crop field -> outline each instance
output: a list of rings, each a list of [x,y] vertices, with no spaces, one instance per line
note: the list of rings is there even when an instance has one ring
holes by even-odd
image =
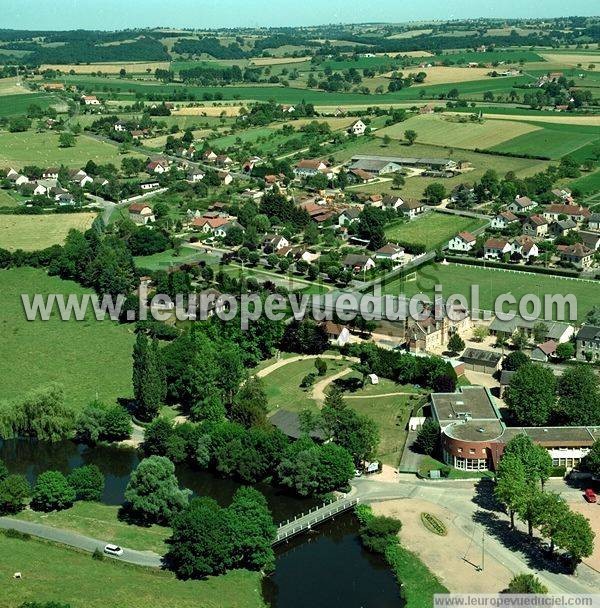
[[[60,103],[57,98],[46,93],[40,93],[16,94],[4,94],[0,95],[0,117],[5,116],[17,115],[26,113],[28,108],[32,104],[39,105],[42,109],[46,109],[51,106]]]
[[[55,132],[44,132],[40,133],[30,131],[21,133],[0,132],[0,165],[20,167],[27,165],[49,166],[59,166],[63,164],[70,167],[81,167],[90,159],[99,164],[111,163],[120,164],[120,157],[118,147],[92,138],[86,135],[79,135],[74,146],[67,148],[59,148],[59,134]],[[133,156],[141,156],[133,151]]]
[[[514,114],[501,114],[495,112],[503,108],[494,108],[488,113],[484,112],[485,117],[496,120],[506,120],[525,121],[543,123],[569,125],[590,126],[600,127],[600,115],[572,115],[554,112],[550,112],[543,114],[531,111],[526,114],[518,114],[523,110],[513,109]]]
[[[420,268],[416,274],[416,280],[408,281],[402,278],[395,279],[381,287],[384,294],[398,295],[402,293],[411,296],[421,292],[433,296],[435,285],[441,285],[443,297],[448,297],[453,294],[461,294],[466,297],[470,308],[475,304],[471,299],[471,285],[479,286],[479,309],[492,310],[494,301],[500,294],[511,293],[517,300],[526,294],[533,293],[543,298],[544,294],[573,294],[577,300],[577,318],[581,321],[600,297],[600,284],[592,281],[577,280],[533,273],[508,271],[474,266],[462,266],[454,264],[444,265],[433,264]]]
[[[134,62],[112,63],[67,64],[45,64],[40,67],[40,71],[47,70],[59,70],[64,73],[68,73],[72,71],[78,74],[89,74],[93,72],[100,72],[110,74],[119,74],[120,70],[125,69],[127,73],[141,74],[146,73],[149,69],[152,73],[157,69],[161,69],[168,70],[170,65],[169,61],[162,61],[158,62]]]
[[[447,59],[456,63],[464,63],[475,62],[489,64],[496,62],[503,62],[506,64],[517,64],[522,60],[527,63],[544,61],[544,55],[526,49],[518,50],[501,50],[486,52],[473,52],[463,51],[455,53],[445,53],[437,57],[436,60],[441,61]]]
[[[542,128],[519,136],[489,148],[494,151],[507,152],[521,154],[541,155],[556,159],[575,151],[597,140],[600,135],[600,126],[529,121],[529,124],[538,126]]]
[[[62,244],[71,228],[83,231],[89,228],[96,217],[96,213],[87,213],[52,214],[36,215],[0,215],[0,247],[12,251],[19,249],[26,251],[40,250],[55,244]]]
[[[543,59],[551,63],[574,67],[577,67],[580,63],[583,69],[587,69],[590,63],[600,65],[600,54],[575,52],[576,53],[559,53],[553,52],[549,53],[545,52],[540,52]]]
[[[17,78],[5,78],[0,80],[0,96],[9,95],[30,94],[31,92],[20,83]]]
[[[11,399],[50,382],[59,382],[64,386],[66,402],[76,408],[80,408],[95,398],[111,403],[120,397],[128,398],[132,395],[131,374],[132,365],[131,354],[135,338],[131,328],[109,320],[97,321],[89,317],[84,321],[62,321],[56,313],[47,321],[40,320],[28,321],[24,313],[20,294],[66,294],[80,295],[91,292],[70,281],[64,281],[56,277],[50,277],[42,270],[24,267],[0,271],[0,325],[3,337],[0,343],[0,374],[3,379],[0,397]],[[27,373],[15,373],[15,361],[28,361]]]
[[[238,570],[202,581],[179,581],[172,574],[162,571],[134,567],[108,559],[101,561],[93,560],[90,555],[40,541],[12,539],[0,534],[0,571],[4,572],[8,579],[0,588],[0,605],[11,608],[41,599],[69,605],[73,608],[104,608],[124,605],[130,608],[197,608],[200,597],[202,608],[264,608],[261,592],[260,573]],[[22,572],[23,578],[18,580],[9,579],[7,573]]]
[[[188,116],[197,117],[201,117],[200,119],[207,117],[220,117],[222,113],[226,117],[234,117],[239,115],[239,111],[243,106],[231,104],[233,105],[221,105],[217,106],[209,105],[204,105],[196,107],[182,107],[172,111],[171,117],[164,117],[167,118]]]
[[[385,231],[388,240],[427,245],[428,250],[438,248],[445,244],[459,232],[476,230],[486,223],[481,220],[440,213],[434,211],[410,221],[394,224],[387,227]]]
[[[515,121],[505,121],[501,123],[491,120],[485,120],[481,123],[475,122],[459,122],[457,118],[441,114],[414,116],[406,121],[376,131],[376,135],[380,137],[387,135],[395,139],[403,139],[405,130],[410,129],[415,130],[418,135],[418,141],[435,145],[444,145],[470,149],[483,149],[500,144],[515,137],[537,130],[539,127]]]
[[[595,172],[589,174],[585,174],[581,177],[569,182],[568,187],[572,189],[575,189],[581,193],[581,195],[586,196],[593,194],[600,191],[600,170],[596,170]]]
[[[250,64],[258,66],[272,66],[276,65],[304,63],[310,60],[310,57],[258,57],[250,60]]]
[[[419,72],[424,72],[428,75],[423,83],[412,85],[418,88],[430,85],[436,85],[452,83],[459,83],[487,79],[492,80],[492,77],[488,76],[490,68],[475,68],[444,66],[435,66],[430,68],[418,68]]]

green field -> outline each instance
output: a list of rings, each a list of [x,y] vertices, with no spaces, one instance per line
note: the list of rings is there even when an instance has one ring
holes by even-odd
[[[510,293],[518,300],[525,294],[532,293],[543,298],[544,294],[573,294],[577,300],[577,316],[580,322],[600,297],[600,283],[591,281],[575,280],[555,276],[521,272],[507,271],[476,266],[461,266],[451,264],[447,265],[429,265],[418,269],[415,280],[395,279],[382,285],[383,294],[398,295],[402,293],[411,296],[422,292],[432,296],[436,285],[441,285],[443,296],[447,297],[452,294],[464,294],[471,307],[471,285],[479,285],[479,309],[491,310],[495,299],[501,294]]]
[[[99,164],[112,163],[120,166],[121,156],[117,146],[96,140],[86,135],[78,135],[75,146],[67,148],[59,148],[59,133],[51,132],[45,132],[39,133],[32,131],[19,133],[0,132],[0,165],[20,168],[25,165],[58,166],[62,164],[73,167],[82,167],[90,159]],[[141,156],[136,153],[131,154],[135,156]]]
[[[64,386],[67,403],[80,408],[95,398],[111,402],[120,397],[130,397],[132,393],[131,378],[131,355],[134,339],[132,328],[109,321],[61,321],[55,313],[48,321],[26,321],[21,302],[21,294],[76,294],[91,293],[75,283],[48,276],[41,270],[24,267],[0,271],[0,324],[2,336],[0,343],[0,376],[2,380],[1,398],[12,398],[51,382],[59,382]],[[27,361],[27,373],[16,373],[15,363]]]
[[[500,121],[488,120],[481,122],[460,122],[457,117],[439,114],[415,116],[403,122],[379,130],[375,133],[379,137],[389,136],[395,139],[404,139],[404,132],[408,129],[416,130],[418,137],[418,141],[428,144],[443,146],[454,146],[458,148],[475,149],[486,149],[503,143],[533,131],[538,127],[523,122],[504,120]]]
[[[463,51],[456,53],[445,53],[434,58],[437,61],[443,62],[445,59],[452,61],[456,64],[466,64],[471,62],[475,62],[489,64],[502,61],[508,64],[517,64],[522,60],[526,62],[542,62],[545,60],[539,54],[533,51],[522,49],[517,50],[496,50],[488,52],[475,52]],[[500,66],[498,71],[502,71],[502,66]]]
[[[484,221],[476,219],[440,213],[431,212],[408,222],[397,223],[386,227],[385,233],[388,240],[414,244],[425,244],[428,250],[440,248],[461,231],[472,231],[485,225]]]
[[[89,537],[107,540],[128,548],[141,551],[151,551],[163,555],[167,549],[164,541],[170,534],[170,528],[153,525],[144,527],[130,524],[118,519],[119,507],[90,502],[78,502],[72,507],[66,510],[43,513],[27,509],[18,515],[18,519],[42,524],[78,533]]]
[[[0,96],[0,116],[8,116],[21,114],[25,114],[32,103],[38,105],[44,109],[46,109],[52,105],[61,104],[60,100],[50,94],[39,92],[41,93],[22,94],[4,95]]]
[[[90,93],[96,93],[104,98],[125,99],[134,99],[137,93],[169,96],[174,92],[186,92],[191,99],[202,100],[205,95],[213,97],[216,93],[224,100],[247,100],[266,101],[272,99],[282,103],[299,103],[303,101],[317,105],[359,104],[385,104],[405,100],[419,100],[423,94],[425,99],[447,92],[453,88],[457,88],[463,98],[479,100],[483,98],[483,92],[490,91],[498,95],[508,93],[514,85],[529,84],[534,78],[526,76],[478,80],[456,83],[448,83],[418,87],[408,87],[396,92],[374,96],[348,92],[326,92],[321,90],[278,86],[241,86],[207,87],[177,84],[145,83],[126,79],[108,78],[94,78],[83,76],[67,76],[63,79],[69,84],[74,84]]]
[[[0,190],[0,207],[16,207],[18,204],[17,198],[10,192],[6,190]]]
[[[488,148],[493,151],[544,156],[556,159],[589,145],[598,140],[600,133],[600,127],[589,125],[575,125],[571,124],[528,121],[528,124],[538,127],[540,129],[519,136]]]
[[[600,189],[600,170],[596,170],[595,172],[587,174],[583,174],[583,176],[572,181],[568,184],[571,189],[576,189],[584,196],[588,196],[597,193]]]
[[[92,559],[90,555],[39,541],[11,539],[0,534],[0,571],[5,579],[0,588],[0,605],[4,608],[15,608],[28,601],[52,601],[69,604],[71,608],[163,608],[167,606],[174,608],[261,608],[265,605],[262,599],[260,574],[241,570],[203,581],[178,581],[171,573],[135,567],[108,559],[100,562]],[[12,572],[22,572],[22,580],[12,580]]]

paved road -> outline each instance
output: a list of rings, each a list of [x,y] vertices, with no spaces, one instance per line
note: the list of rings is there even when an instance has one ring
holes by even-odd
[[[48,540],[93,553],[97,549],[102,551],[105,545],[111,542],[92,538],[73,532],[41,524],[4,517],[0,517],[0,528],[9,529],[14,529]],[[162,567],[162,559],[160,555],[150,551],[138,551],[124,548],[124,554],[120,557],[107,556],[114,559],[141,566],[157,568]]]
[[[478,499],[474,480],[443,481],[437,482],[418,480],[412,475],[400,475],[400,483],[379,482],[376,477],[357,479],[353,481],[353,489],[349,496],[360,498],[360,503],[412,498],[423,500],[442,506],[454,515],[453,523],[469,536],[473,536],[475,545],[481,546],[481,525],[474,522],[484,514],[502,521],[508,521],[507,515],[486,509]],[[579,565],[576,576],[569,576],[544,569],[538,570],[531,567],[525,552],[526,547],[506,547],[494,534],[485,534],[485,553],[514,573],[529,572],[535,573],[548,588],[551,593],[595,593],[600,587],[600,574],[584,564]],[[551,480],[546,484],[547,489],[559,492],[567,502],[582,501],[581,490],[567,486],[562,480]],[[526,529],[520,522],[516,525],[521,531]]]

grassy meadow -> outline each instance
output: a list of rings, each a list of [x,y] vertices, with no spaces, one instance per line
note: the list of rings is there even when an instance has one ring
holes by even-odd
[[[19,249],[26,251],[34,251],[44,249],[55,244],[62,244],[71,228],[83,231],[89,229],[97,214],[93,212],[85,213],[59,214],[27,215],[0,215],[0,247],[12,251]],[[6,196],[0,195],[0,206]]]
[[[120,606],[131,608],[197,608],[200,604],[204,608],[263,608],[260,574],[241,570],[233,571],[223,576],[210,578],[204,581],[179,581],[172,574],[162,571],[134,567],[108,559],[101,561],[93,560],[89,554],[34,540],[25,541],[0,535],[0,571],[4,573],[5,581],[0,587],[0,604],[5,608],[16,608],[25,602],[34,601],[52,601],[69,604],[73,608],[113,608]],[[7,574],[20,571],[23,578],[15,581]]]
[[[48,321],[37,320],[29,322],[25,317],[20,294],[28,294],[31,298],[35,294],[82,294],[91,292],[70,281],[64,281],[56,277],[50,277],[42,270],[24,267],[0,271],[0,332],[3,337],[0,343],[0,376],[2,380],[1,398],[14,398],[32,389],[51,382],[61,383],[65,390],[66,402],[76,407],[81,407],[96,397],[107,402],[132,395],[131,376],[132,365],[131,356],[135,336],[130,327],[107,320],[63,321],[54,313]],[[27,362],[27,373],[15,373],[16,361]]]
[[[120,166],[121,157],[117,146],[94,139],[86,135],[78,135],[74,147],[63,148],[59,147],[59,134],[51,131],[39,133],[32,131],[18,133],[0,132],[0,166],[13,166],[19,168],[26,165],[57,166],[62,164],[71,167],[82,167],[89,159],[99,164],[113,163]],[[133,151],[132,155],[140,156]]]

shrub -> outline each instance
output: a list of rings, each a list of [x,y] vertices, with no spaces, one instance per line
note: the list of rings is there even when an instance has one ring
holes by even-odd
[[[390,517],[384,516],[373,516],[360,528],[360,536],[363,544],[369,551],[384,554],[388,546],[397,542],[397,535],[400,530],[402,525],[400,521]]]

